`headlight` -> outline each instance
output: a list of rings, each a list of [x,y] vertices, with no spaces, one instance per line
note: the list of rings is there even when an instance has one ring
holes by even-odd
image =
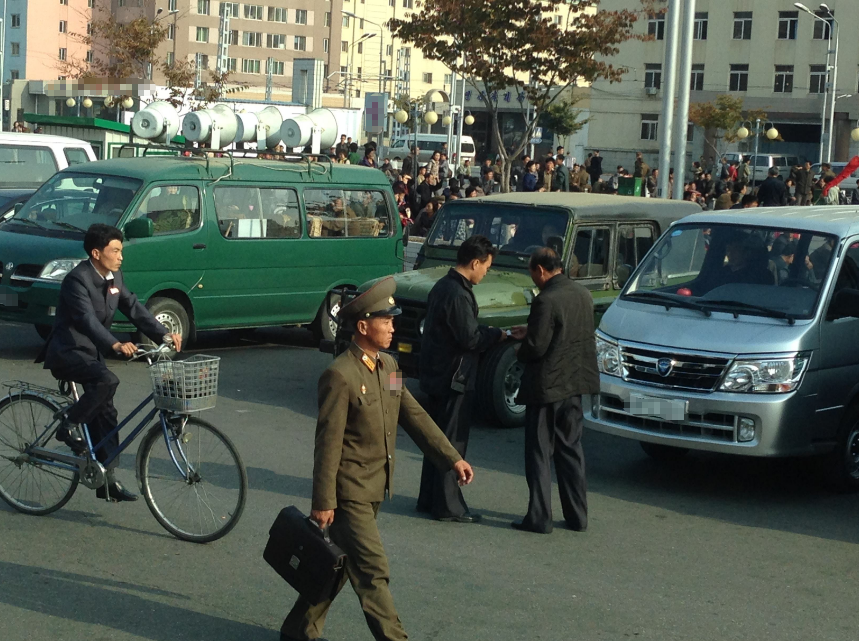
[[[422,318],[419,323],[419,334],[422,336],[424,334],[425,324],[425,318]]]
[[[620,352],[617,343],[606,339],[601,333],[596,333],[596,348],[599,371],[608,375],[617,376],[621,376],[621,365]]]
[[[40,279],[62,281],[67,274],[84,260],[82,259],[63,258],[65,259],[56,259],[49,262],[45,265],[39,276]]]
[[[809,353],[799,353],[791,357],[758,359],[738,359],[731,366],[720,387],[720,391],[759,393],[785,393],[795,390],[799,385],[810,358]]]

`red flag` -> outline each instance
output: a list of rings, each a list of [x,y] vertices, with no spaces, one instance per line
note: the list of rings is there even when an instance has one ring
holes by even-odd
[[[826,196],[831,188],[838,185],[852,174],[855,170],[859,169],[859,156],[854,156],[846,166],[841,173],[837,175],[834,179],[826,184],[822,191],[822,195]]]

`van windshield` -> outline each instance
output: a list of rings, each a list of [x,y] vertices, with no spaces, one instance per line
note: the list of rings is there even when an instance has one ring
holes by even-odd
[[[539,247],[550,246],[563,256],[568,220],[568,214],[555,210],[541,210],[528,207],[504,206],[481,204],[444,206],[439,213],[440,218],[433,227],[427,242],[432,247],[457,247],[471,235],[483,235],[489,239],[502,255],[515,255],[528,256]]]
[[[661,238],[634,275],[620,298],[663,306],[692,307],[707,312],[718,311],[793,319],[812,318],[820,296],[821,288],[827,277],[837,239],[830,235],[777,227],[768,228],[721,224],[677,225]]]
[[[8,223],[34,227],[55,231],[60,230],[85,232],[93,223],[102,223],[115,226],[142,185],[142,181],[130,178],[87,174],[78,174],[62,172],[55,175],[43,185]]]

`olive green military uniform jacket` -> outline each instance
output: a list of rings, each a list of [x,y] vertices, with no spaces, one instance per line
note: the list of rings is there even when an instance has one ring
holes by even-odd
[[[382,352],[375,363],[366,356],[367,361],[375,365],[374,372],[361,360],[366,354],[353,343],[349,349],[333,361],[320,378],[318,386],[319,411],[315,443],[312,508],[319,511],[335,509],[341,500],[361,502],[381,502],[386,492],[392,497],[392,480],[395,464],[395,447],[398,423],[424,452],[440,469],[451,469],[461,458],[438,427],[402,383],[391,383],[392,374],[401,377],[393,357]]]

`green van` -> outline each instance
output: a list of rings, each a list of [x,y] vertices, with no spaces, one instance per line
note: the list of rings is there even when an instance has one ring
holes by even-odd
[[[118,226],[126,235],[123,270],[128,285],[168,329],[192,341],[199,330],[309,324],[320,338],[333,338],[334,327],[328,317],[326,296],[333,287],[351,286],[402,270],[404,241],[391,187],[383,173],[373,169],[310,161],[306,156],[281,160],[163,156],[113,159],[75,166],[55,174],[0,230],[0,320],[34,324],[42,336],[52,327],[62,278],[85,257],[82,242],[85,230],[94,222]],[[116,331],[132,330],[126,319],[117,318]]]
[[[565,271],[592,292],[597,322],[625,284],[626,280],[665,229],[674,221],[701,210],[697,204],[681,201],[580,193],[513,193],[450,201],[440,210],[415,263],[415,270],[398,274],[396,299],[403,312],[395,321],[396,333],[391,347],[405,375],[419,376],[419,356],[427,296],[435,283],[455,265],[457,248],[469,235],[480,234],[488,237],[499,250],[490,271],[474,291],[480,310],[480,323],[503,328],[526,323],[531,300],[537,293],[529,275],[528,264],[532,252],[543,245],[553,247],[563,258]],[[522,369],[515,357],[516,342],[506,341],[487,352],[482,358],[477,381],[477,411],[504,426],[516,426],[524,423],[524,406],[516,403]],[[339,348],[348,336],[340,334]]]

